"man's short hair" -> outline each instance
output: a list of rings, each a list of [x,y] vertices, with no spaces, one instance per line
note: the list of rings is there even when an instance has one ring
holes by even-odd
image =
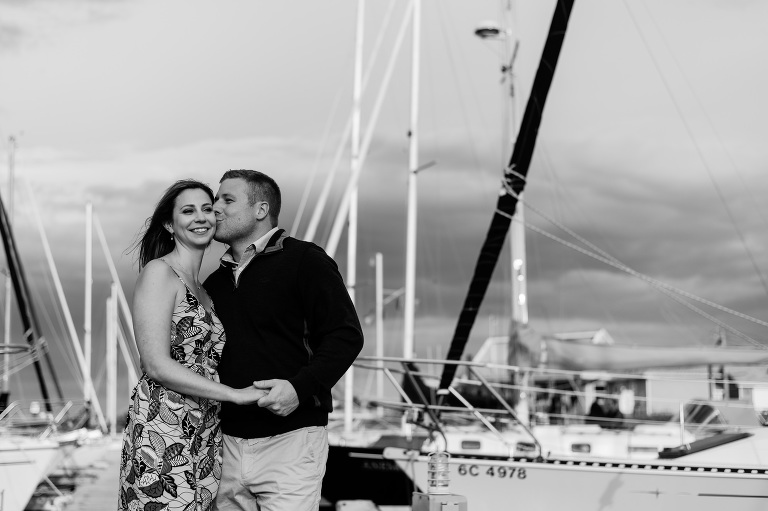
[[[278,185],[272,178],[261,172],[253,170],[243,169],[231,169],[224,173],[220,181],[220,183],[228,179],[244,179],[249,185],[249,194],[248,192],[249,205],[253,205],[259,201],[266,201],[269,205],[269,216],[272,221],[273,226],[277,225],[279,215],[281,208],[281,193]]]

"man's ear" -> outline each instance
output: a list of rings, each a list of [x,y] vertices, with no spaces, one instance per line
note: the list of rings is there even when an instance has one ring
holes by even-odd
[[[265,201],[261,201],[257,203],[256,218],[261,221],[268,217],[269,213],[269,203]]]

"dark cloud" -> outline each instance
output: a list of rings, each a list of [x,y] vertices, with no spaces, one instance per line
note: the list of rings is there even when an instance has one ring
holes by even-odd
[[[637,271],[704,298],[758,316],[766,296],[747,251],[759,260],[766,247],[759,234],[765,223],[745,201],[727,200],[744,192],[735,180],[710,180],[701,166],[676,167],[673,161],[668,172],[647,172],[640,166],[622,161],[621,154],[628,149],[619,145],[601,159],[567,143],[558,158],[569,164],[543,162],[541,153],[530,170],[526,201]],[[528,235],[529,304],[533,321],[545,328],[548,324],[562,328],[568,322],[586,329],[611,326],[621,341],[656,344],[710,341],[714,325],[662,294],[647,283],[531,231]],[[499,172],[492,163],[477,164],[478,159],[457,139],[447,139],[437,166],[419,175],[417,294],[419,298],[418,313],[442,317],[450,324],[460,310],[496,200]],[[372,306],[372,270],[366,264],[375,251],[384,253],[386,287],[395,289],[403,285],[407,165],[399,141],[377,139],[360,183],[361,196],[358,259],[359,300],[363,308]],[[503,254],[481,315],[508,313],[509,257]],[[568,241],[582,244],[529,210],[527,221]],[[698,172],[704,180],[674,179],[675,172]],[[741,321],[701,305],[697,306],[731,323]],[[343,269],[347,254],[342,241],[337,257]],[[742,323],[739,327],[761,338],[758,328]],[[758,195],[764,184],[758,181],[750,192]],[[473,166],[480,166],[474,178],[465,171]]]

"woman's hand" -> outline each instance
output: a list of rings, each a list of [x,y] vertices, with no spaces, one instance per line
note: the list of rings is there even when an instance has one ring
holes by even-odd
[[[255,403],[260,399],[268,394],[265,390],[257,389],[252,386],[240,389],[232,389],[232,394],[230,401],[238,405],[246,405]]]

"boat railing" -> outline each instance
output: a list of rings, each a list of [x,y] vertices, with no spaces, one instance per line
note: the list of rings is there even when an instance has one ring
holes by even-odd
[[[400,411],[407,421],[445,439],[446,425],[456,424],[469,417],[480,423],[512,452],[517,448],[502,432],[510,427],[525,430],[538,457],[544,452],[533,429],[550,424],[561,425],[586,430],[583,425],[598,425],[597,430],[614,430],[628,437],[663,433],[673,437],[678,429],[680,444],[719,433],[745,430],[767,424],[750,401],[677,398],[673,396],[634,395],[632,399],[636,412],[617,417],[595,417],[586,412],[589,400],[617,400],[616,393],[601,389],[585,392],[583,383],[593,381],[646,381],[650,377],[641,374],[603,373],[588,374],[583,372],[520,367],[480,362],[362,356],[355,362],[355,367],[370,374],[382,373],[395,391],[359,399],[368,406]],[[530,407],[528,415],[520,418],[519,404],[538,403],[554,396],[580,404],[580,410],[542,410],[535,406]],[[459,375],[440,396],[436,386],[445,364],[457,365]],[[569,378],[575,381],[571,389],[542,386],[541,382],[554,374],[559,378]],[[671,374],[656,380],[689,382],[694,381],[690,375]],[[667,412],[646,413],[652,405],[665,405]],[[502,369],[508,377],[489,379],[488,374],[498,375]],[[536,373],[540,379],[519,378],[519,375]],[[753,385],[768,387],[767,382],[748,382]]]
[[[41,438],[47,438],[53,433],[73,430],[87,425],[90,410],[88,402],[82,401],[75,401],[51,400],[46,402],[35,400],[21,400],[10,403],[0,414],[0,429],[11,432],[17,435],[30,436]]]
[[[478,372],[473,369],[487,364],[464,361],[440,361],[429,359],[409,359],[394,357],[370,357],[364,356],[359,358],[354,367],[366,370],[382,371],[403,401],[400,403],[381,400],[377,405],[404,410],[407,421],[428,430],[431,436],[438,434],[442,437],[443,443],[447,444],[445,427],[447,423],[446,414],[471,415],[493,434],[507,449],[510,455],[514,454],[517,445],[510,442],[499,430],[496,425],[501,417],[510,417],[527,432],[535,447],[537,456],[541,456],[543,451],[537,438],[525,423],[518,418],[514,409],[504,397]],[[477,378],[477,382],[491,394],[497,406],[479,407],[467,400],[452,384],[443,394],[433,393],[428,394],[427,382],[437,381],[437,376],[431,372],[414,371],[415,364],[430,366],[441,366],[452,364],[463,367]],[[400,374],[408,381],[411,394],[398,381],[394,374]],[[394,365],[389,368],[386,364]]]

